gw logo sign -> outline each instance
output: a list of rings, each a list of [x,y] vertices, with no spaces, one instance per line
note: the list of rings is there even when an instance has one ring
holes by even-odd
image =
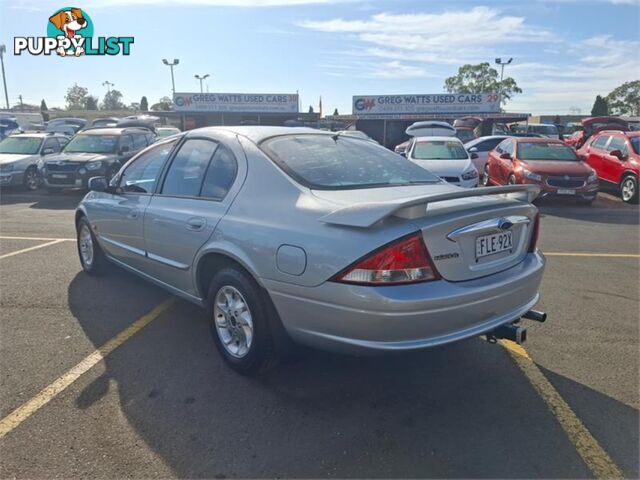
[[[367,110],[371,110],[374,106],[375,108],[375,99],[373,98],[360,98],[356,100],[354,105],[356,110],[360,111]]]
[[[66,7],[56,11],[48,20],[46,37],[14,37],[14,55],[20,55],[24,52],[34,55],[50,55],[55,52],[59,56],[78,57],[82,55],[114,55],[121,54],[130,55],[130,47],[134,40],[133,36],[119,37],[94,37],[93,22],[86,12],[79,8],[71,7]]]

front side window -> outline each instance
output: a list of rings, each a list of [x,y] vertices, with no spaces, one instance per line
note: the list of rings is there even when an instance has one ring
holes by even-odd
[[[133,139],[133,150],[138,150],[142,149],[148,145],[146,138],[144,134],[134,134],[132,135]]]
[[[123,150],[126,146],[129,152],[133,150],[133,140],[131,136],[132,135],[122,135],[121,139],[120,140],[120,150]]]
[[[120,178],[120,186],[124,192],[137,193],[153,193],[155,189],[161,169],[173,148],[176,142],[172,142],[154,147],[138,156],[124,171]]]
[[[468,157],[463,145],[459,142],[454,140],[442,141],[438,140],[438,141],[433,140],[425,141],[418,140],[416,142],[411,155],[414,160],[456,160],[467,159]]]
[[[504,139],[500,138],[496,138],[498,139],[491,139],[483,141],[476,145],[477,148],[479,152],[487,152],[492,150]]]
[[[41,138],[33,137],[8,137],[0,141],[0,153],[9,154],[36,154],[39,150],[42,140]]]
[[[190,196],[192,197],[199,196],[206,170],[217,146],[215,142],[202,139],[188,139],[180,148],[172,162],[165,179],[162,191],[163,195]]]
[[[501,154],[506,153],[513,155],[514,149],[514,144],[513,140],[509,138],[500,143],[498,147],[496,149],[497,152]]]
[[[47,138],[43,146],[43,151],[49,149],[53,150],[52,151],[51,153],[57,153],[61,151],[60,146],[57,139],[55,138]]]
[[[577,161],[579,160],[573,149],[561,143],[531,142],[520,142],[518,145],[518,157],[520,160],[541,161],[545,160],[552,161]]]
[[[118,142],[118,135],[112,135],[80,134],[78,134],[68,143],[64,150],[65,153],[115,153]]]
[[[284,172],[303,185],[317,189],[335,189],[370,188],[382,186],[405,185],[425,183],[440,183],[438,178],[412,162],[372,142],[338,135],[306,134],[294,134],[273,137],[261,143],[261,148]]]
[[[591,146],[597,148],[604,149],[606,144],[608,141],[610,137],[605,135],[601,136],[600,136],[594,140]]]
[[[622,151],[623,155],[626,151],[626,143],[624,138],[618,137],[613,137],[610,142],[607,148],[609,152],[616,150]]]

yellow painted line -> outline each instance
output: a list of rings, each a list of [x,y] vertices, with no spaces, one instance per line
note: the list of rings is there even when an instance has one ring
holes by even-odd
[[[556,256],[579,257],[591,257],[614,258],[640,258],[640,254],[614,253],[599,253],[577,252],[542,252],[546,256]]]
[[[66,241],[76,241],[76,239],[74,238],[57,238],[35,237],[12,236],[0,236],[0,239],[15,240],[22,240],[45,241],[51,241],[55,240]]]
[[[19,250],[8,253],[0,256],[0,260],[6,258],[16,255],[39,249],[49,246],[57,244],[62,242],[65,240],[57,239],[58,240],[53,240],[46,243]]]
[[[528,353],[521,345],[507,340],[500,340],[500,344],[507,350],[535,389],[545,402],[588,467],[597,479],[623,479],[624,475],[614,462],[557,391],[531,358]]]
[[[148,313],[134,322],[128,327],[86,357],[79,363],[42,390],[28,401],[0,420],[0,439],[9,433],[68,387],[85,373],[133,336],[147,326],[175,303],[175,297],[163,302]]]

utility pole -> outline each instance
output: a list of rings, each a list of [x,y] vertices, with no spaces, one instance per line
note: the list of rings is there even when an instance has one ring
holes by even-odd
[[[21,94],[19,95],[18,95],[20,106],[20,111],[22,112],[24,111],[23,98]]]
[[[203,92],[203,81],[211,75],[207,74],[201,76],[197,74],[193,76],[200,81],[200,89],[201,95]]]
[[[9,110],[10,106],[9,104],[6,80],[4,64],[4,55],[6,52],[6,47],[4,44],[0,45],[0,59],[2,74],[4,88],[6,107],[7,110]]]
[[[179,59],[174,59],[172,63],[168,62],[168,60],[166,59],[162,59],[163,64],[164,64],[170,67],[171,72],[172,88],[172,97],[175,97],[175,90],[174,71],[174,66],[175,66],[179,64]]]
[[[102,85],[107,87],[108,93],[110,95],[111,87],[115,86],[115,84],[108,81],[106,81],[102,83]]]

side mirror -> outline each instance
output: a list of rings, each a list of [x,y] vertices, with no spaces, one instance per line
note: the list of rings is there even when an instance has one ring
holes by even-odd
[[[620,161],[624,161],[626,158],[622,152],[621,150],[617,149],[616,150],[612,150],[610,153],[610,155],[615,157],[619,159]]]
[[[475,146],[472,147],[468,149],[469,150],[467,151],[471,153],[472,152],[478,152],[478,148]]]
[[[125,145],[120,148],[120,155],[125,154],[123,153],[129,152],[130,148],[130,147]]]
[[[507,153],[502,153],[500,156],[501,159],[512,160],[511,154]]]
[[[406,150],[403,150],[399,152],[400,155],[406,158],[407,154]]]
[[[54,149],[52,148],[46,148],[42,150],[41,155],[46,155],[54,153]]]
[[[97,176],[99,177],[94,177],[90,178],[88,182],[88,186],[89,190],[99,192],[105,192],[109,189],[109,185],[106,177],[102,176]]]
[[[479,158],[478,154],[474,151],[473,151],[470,156],[471,159],[477,159]]]

